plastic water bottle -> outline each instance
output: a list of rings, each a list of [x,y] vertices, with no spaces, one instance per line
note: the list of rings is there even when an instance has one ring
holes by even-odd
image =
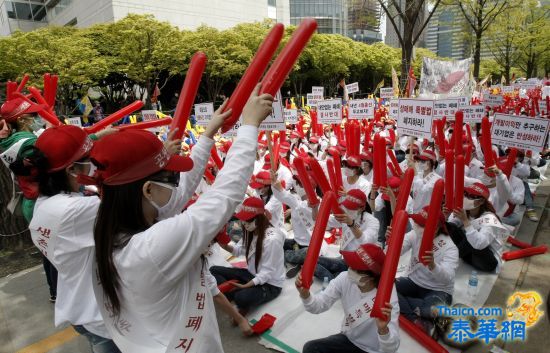
[[[322,287],[323,290],[327,288],[329,283],[329,281],[328,277],[324,277]]]
[[[478,280],[477,271],[473,270],[469,278],[468,285],[467,293],[470,301],[470,304],[473,304],[477,296],[478,292]]]

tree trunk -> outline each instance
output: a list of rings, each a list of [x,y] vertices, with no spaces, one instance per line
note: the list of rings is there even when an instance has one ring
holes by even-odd
[[[480,64],[481,58],[480,59],[481,53],[481,40],[482,32],[480,31],[476,31],[475,43],[474,54],[474,68],[473,75],[475,80],[479,81]]]

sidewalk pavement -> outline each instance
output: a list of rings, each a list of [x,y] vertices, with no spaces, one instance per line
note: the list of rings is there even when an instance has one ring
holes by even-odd
[[[488,298],[485,306],[506,308],[506,301],[513,292],[526,292],[534,290],[541,294],[543,302],[539,310],[544,311],[544,315],[540,318],[536,325],[527,329],[527,338],[525,342],[509,343],[497,342],[496,346],[509,353],[545,353],[550,352],[548,345],[550,329],[550,321],[547,303],[550,290],[550,253],[511,261],[506,263],[497,280]],[[535,206],[540,222],[532,222],[527,217],[523,219],[516,238],[521,241],[530,243],[536,246],[545,244],[550,246],[550,179],[544,181],[538,186],[535,199]],[[484,353],[491,352],[492,345],[477,344],[464,352],[469,353]]]
[[[78,335],[70,326],[54,327],[54,305],[48,301],[49,293],[42,265],[37,266],[0,279],[0,353],[90,353],[91,350],[86,339]],[[237,327],[233,327],[228,316],[223,313],[218,313],[218,320],[223,346],[226,353],[256,352],[261,353],[273,352],[258,344],[258,337],[244,337]]]

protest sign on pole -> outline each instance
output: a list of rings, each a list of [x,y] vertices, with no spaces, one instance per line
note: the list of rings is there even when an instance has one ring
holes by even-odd
[[[464,111],[463,112],[463,122],[466,123],[480,123],[483,117],[486,115],[485,106],[481,105],[467,105],[469,106],[460,107],[460,110]],[[454,121],[454,117],[453,115],[453,119]]]
[[[285,122],[291,124],[296,124],[298,121],[298,116],[297,109],[284,109],[283,113]]]
[[[464,106],[469,105],[470,102],[470,98],[467,96],[461,96],[456,98],[458,98],[458,106],[460,107]]]
[[[459,98],[451,98],[435,100],[434,101],[433,119],[439,119],[445,117],[451,120],[454,120],[454,116],[457,110],[458,110]]]
[[[394,96],[394,92],[392,87],[387,87],[383,88],[380,88],[380,98],[385,99],[393,98]]]
[[[483,99],[483,103],[487,106],[492,106],[490,107],[498,106],[502,105],[504,101],[502,95],[486,94],[488,95],[484,95]]]
[[[317,95],[324,96],[324,87],[320,86],[312,86],[312,94]]]
[[[341,99],[329,99],[331,100],[326,100],[318,102],[317,110],[318,112],[318,122],[325,124],[334,124],[341,123],[342,119],[342,104]]]
[[[514,92],[514,87],[512,86],[502,86],[501,89],[502,93],[505,94],[509,94]]]
[[[271,131],[276,130],[278,131],[286,129],[284,118],[283,109],[283,103],[282,96],[279,90],[275,96],[275,98],[272,107],[272,112],[260,125],[259,130],[264,130]]]
[[[67,121],[68,125],[72,125],[82,127],[82,125],[80,117],[71,117],[73,118],[68,118]]]
[[[195,113],[196,123],[198,126],[202,126],[206,127],[211,119],[213,115],[214,111],[214,107],[212,102],[208,103],[195,104]]]
[[[359,89],[358,82],[356,82],[346,85],[346,87],[348,94],[350,94],[354,93],[359,92]]]
[[[550,120],[496,113],[493,122],[491,130],[491,137],[493,144],[501,145],[523,149],[530,150],[534,152],[542,152],[548,131]]]
[[[348,113],[349,119],[370,119],[374,117],[375,105],[374,99],[359,99],[357,100],[352,100],[348,102],[348,108],[349,106]]]
[[[397,119],[399,111],[399,99],[395,98],[397,99],[391,99],[390,101],[389,112],[389,116],[394,119]]]
[[[397,124],[397,130],[398,134],[426,138],[432,141],[432,116],[434,104],[434,100],[412,99],[399,99],[399,108]]]
[[[157,115],[155,110],[143,110],[141,111],[142,117],[142,119],[144,122],[149,121],[153,121],[158,119]],[[147,130],[152,132],[155,133],[161,130],[160,129],[159,127],[148,128]]]

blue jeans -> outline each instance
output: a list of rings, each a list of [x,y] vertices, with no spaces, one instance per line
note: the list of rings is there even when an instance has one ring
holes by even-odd
[[[304,345],[302,352],[305,353],[365,353],[365,352],[353,344],[344,334],[340,333],[341,334],[332,335],[325,338],[309,341]]]
[[[235,302],[239,309],[249,310],[251,308],[270,301],[278,297],[282,290],[282,288],[266,283],[262,285],[257,285],[250,288],[234,290],[225,294],[228,299]],[[246,284],[255,277],[247,269],[243,269],[219,266],[212,266],[210,269],[211,274],[215,277],[218,285],[230,280],[237,280],[242,284]]]
[[[119,353],[121,352],[115,344],[113,340],[102,337],[94,334],[85,329],[83,325],[73,325],[74,330],[86,338],[89,342],[93,353]]]
[[[400,313],[413,322],[417,319],[421,318],[426,319],[433,319],[432,307],[439,305],[450,305],[452,302],[452,295],[442,291],[437,291],[424,288],[416,284],[409,277],[399,277],[395,283],[399,301]]]
[[[348,267],[342,258],[331,258],[327,257],[319,256],[318,260],[317,265],[314,272],[314,276],[319,279],[323,281],[326,276],[330,282],[331,281],[342,272],[348,270]]]

